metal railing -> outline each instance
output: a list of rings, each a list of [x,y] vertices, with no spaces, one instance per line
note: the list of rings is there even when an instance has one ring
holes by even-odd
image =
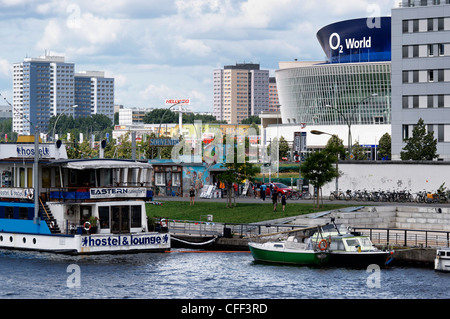
[[[371,241],[375,244],[388,245],[393,245],[407,247],[421,247],[425,248],[438,247],[450,247],[450,231],[417,230],[403,229],[375,228],[365,228],[355,227],[354,230],[370,237]]]

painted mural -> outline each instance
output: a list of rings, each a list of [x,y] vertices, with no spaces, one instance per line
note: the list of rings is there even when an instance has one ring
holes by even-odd
[[[196,195],[200,195],[202,189],[204,185],[210,185],[210,175],[203,165],[201,166],[187,166],[183,167],[183,174],[182,178],[183,182],[183,192],[184,196],[188,196],[189,190],[193,187],[196,193]]]

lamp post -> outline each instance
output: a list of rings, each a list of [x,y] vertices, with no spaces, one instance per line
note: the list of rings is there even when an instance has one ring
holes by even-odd
[[[161,118],[158,132],[158,136],[160,139],[161,135],[161,128],[164,117],[169,110],[175,106],[181,104],[181,102],[179,102],[172,105],[168,108],[166,110],[163,114]],[[158,156],[161,160],[161,149],[162,148],[158,147]],[[180,128],[180,137],[181,135],[181,126]],[[166,132],[167,134],[167,129]],[[181,113],[181,110],[180,111]]]
[[[339,187],[339,174],[338,165],[339,157],[339,153],[337,153],[336,156],[336,196],[338,195]],[[326,134],[324,135],[329,135],[332,137],[338,135],[334,135],[326,132],[315,130],[311,130],[311,132],[309,133],[316,135],[321,135]]]
[[[333,108],[343,117],[348,127],[348,147],[349,157],[351,160],[353,155],[352,152],[352,137],[351,130],[352,120],[352,116],[345,116],[337,107],[329,105],[326,105],[326,107]],[[378,93],[375,93],[368,96],[359,101],[351,110],[352,112],[362,103],[366,100],[372,97],[378,96]]]
[[[56,129],[56,125],[62,115],[68,110],[70,109],[68,108],[67,108],[60,113],[55,121],[53,129],[53,140],[57,139],[55,138],[56,134],[55,135]],[[72,105],[74,106],[70,106],[74,109],[78,107],[78,105]]]
[[[162,115],[159,127],[159,132],[158,137],[161,137],[161,128],[163,120],[165,115],[169,110],[175,106],[180,104],[182,102],[177,102],[179,103],[176,103],[172,105],[168,108],[166,110],[163,114],[163,117]],[[180,134],[181,136],[181,132],[180,130]],[[181,126],[180,129],[181,131]]]

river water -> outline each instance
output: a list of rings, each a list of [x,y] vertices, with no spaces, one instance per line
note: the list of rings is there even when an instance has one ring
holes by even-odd
[[[174,249],[169,253],[147,253],[124,255],[72,256],[35,252],[0,250],[0,299],[45,299],[49,298],[68,299],[78,298],[89,299],[121,298],[143,299],[329,299],[450,299],[450,274],[436,272],[431,268],[398,267],[394,265],[391,269],[371,269],[327,268],[319,269],[308,267],[272,265],[256,263],[249,252],[205,252]]]

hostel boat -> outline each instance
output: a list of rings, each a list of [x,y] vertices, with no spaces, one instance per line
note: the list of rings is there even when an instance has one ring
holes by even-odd
[[[441,248],[436,250],[435,264],[434,268],[436,271],[445,272],[450,272],[450,248]]]
[[[0,144],[0,172],[1,176],[0,201],[0,248],[44,251],[49,252],[73,254],[123,253],[140,252],[163,252],[170,249],[170,236],[166,227],[148,221],[145,203],[153,196],[149,185],[151,170],[150,164],[127,160],[98,159],[94,160],[68,160],[65,145],[41,144],[19,144]],[[39,158],[33,156],[39,152]]]
[[[290,264],[318,266],[366,267],[370,265],[377,265],[383,268],[392,262],[392,251],[380,250],[373,245],[369,237],[350,232],[342,226],[338,227],[332,219],[332,224],[310,228],[306,228],[285,232],[257,237],[249,242],[249,248],[255,260],[259,261],[284,264]]]

